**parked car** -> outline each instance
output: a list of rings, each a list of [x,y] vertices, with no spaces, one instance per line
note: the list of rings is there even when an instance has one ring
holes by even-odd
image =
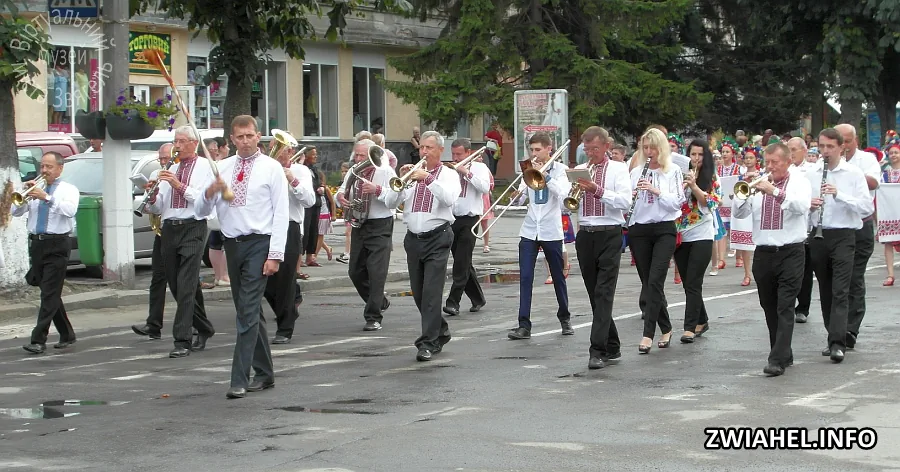
[[[68,135],[60,132],[17,132],[16,137],[20,176],[23,181],[34,180],[40,172],[40,160],[44,153],[53,151],[61,154],[64,159],[78,153],[76,141]]]
[[[102,196],[103,190],[103,165],[102,152],[91,152],[70,156],[65,162],[62,178],[78,188],[82,196]],[[134,232],[134,259],[146,258],[152,256],[152,249],[155,235],[151,229],[148,217],[145,213],[142,217],[133,216]],[[132,166],[132,171],[129,176],[138,172],[144,175],[148,180],[152,172],[160,168],[157,152],[139,151],[132,150],[130,158]],[[81,265],[77,244],[77,226],[72,234],[72,250],[69,260],[69,265]],[[144,198],[144,189],[133,186],[133,209],[137,209],[140,205]],[[90,277],[102,275],[99,266],[89,266],[88,269]]]

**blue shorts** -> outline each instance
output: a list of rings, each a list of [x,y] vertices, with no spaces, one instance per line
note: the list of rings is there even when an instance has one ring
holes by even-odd
[[[224,239],[221,231],[214,230],[210,232],[208,240],[208,248],[215,250],[222,250],[223,246]]]

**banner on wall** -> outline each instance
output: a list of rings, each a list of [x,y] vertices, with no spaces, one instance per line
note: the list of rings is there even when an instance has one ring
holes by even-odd
[[[152,75],[161,76],[162,74],[143,57],[143,50],[150,48],[161,50],[163,62],[171,73],[171,35],[167,34],[131,31],[129,34],[129,72],[133,74]]]
[[[515,132],[515,156],[518,163],[529,156],[528,141],[536,132],[543,131],[549,133],[554,151],[568,139],[568,110],[567,91],[563,89],[547,89],[545,90],[522,90],[515,92],[514,102]],[[514,166],[517,173],[521,173],[521,165]]]

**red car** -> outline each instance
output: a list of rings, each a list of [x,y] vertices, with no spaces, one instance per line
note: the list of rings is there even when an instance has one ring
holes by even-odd
[[[17,132],[16,136],[18,157],[20,174],[23,181],[32,180],[39,174],[41,156],[45,153],[53,151],[61,154],[64,159],[79,152],[76,141],[67,134],[59,132]]]

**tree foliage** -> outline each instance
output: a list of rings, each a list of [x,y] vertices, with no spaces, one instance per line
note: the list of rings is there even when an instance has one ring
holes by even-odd
[[[37,27],[29,21],[20,17],[18,8],[13,0],[0,0],[0,35],[0,88],[12,90],[14,92],[23,92],[32,99],[37,99],[43,96],[42,90],[34,85],[32,81],[34,77],[41,73],[37,65],[38,61],[45,58],[48,47],[49,36],[41,28]]]
[[[570,125],[578,129],[597,124],[631,135],[639,133],[651,122],[676,127],[692,122],[711,97],[697,92],[691,83],[665,79],[655,70],[673,61],[681,51],[680,45],[658,44],[649,40],[682,18],[692,2],[688,0],[583,0],[570,2],[535,0],[427,0],[416,3],[418,15],[422,18],[433,12],[445,16],[448,25],[435,43],[407,56],[389,59],[390,64],[412,80],[385,82],[386,88],[408,103],[415,103],[424,121],[435,122],[439,130],[451,133],[462,118],[486,113],[497,117],[502,126],[511,130],[513,122],[513,95],[515,90],[559,88],[568,89]]]

